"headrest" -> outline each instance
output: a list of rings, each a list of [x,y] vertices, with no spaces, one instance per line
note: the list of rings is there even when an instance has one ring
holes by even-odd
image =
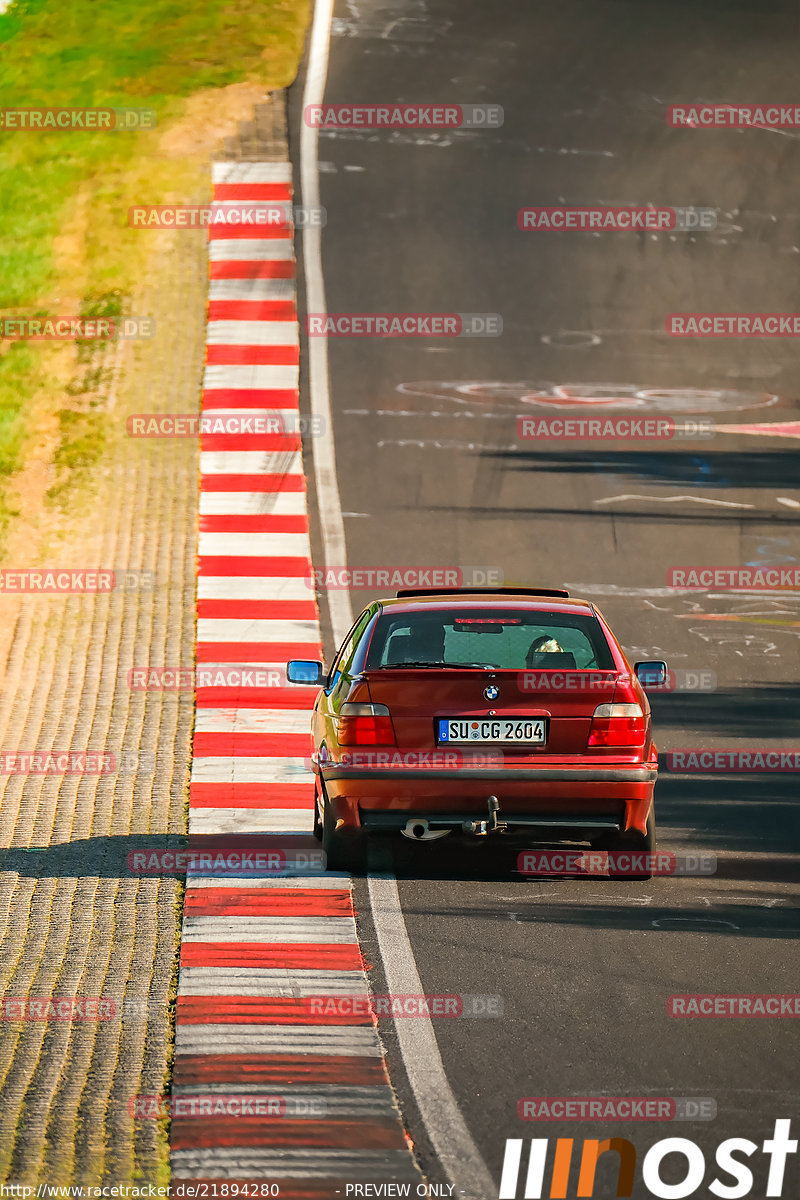
[[[557,652],[529,651],[525,662],[528,667],[540,668],[575,669],[577,664],[573,652]]]

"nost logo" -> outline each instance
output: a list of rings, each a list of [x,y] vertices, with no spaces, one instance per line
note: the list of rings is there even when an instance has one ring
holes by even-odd
[[[790,1137],[791,1119],[776,1119],[772,1138],[760,1145],[744,1137],[730,1138],[718,1144],[715,1155],[715,1164],[725,1178],[715,1178],[706,1184],[707,1166],[704,1153],[693,1140],[681,1137],[664,1138],[649,1147],[641,1161],[641,1181],[648,1195],[659,1200],[683,1200],[687,1197],[711,1194],[734,1200],[749,1196],[783,1197],[787,1157],[797,1153],[799,1143]],[[617,1197],[632,1197],[638,1163],[637,1151],[630,1139],[613,1137],[603,1140],[585,1139],[582,1146],[576,1192],[568,1191],[573,1162],[573,1138],[558,1138],[555,1143],[548,1191],[544,1191],[551,1139],[531,1139],[523,1189],[519,1190],[524,1139],[506,1139],[503,1165],[498,1200],[564,1200],[569,1195],[581,1200],[609,1195],[604,1183],[596,1184],[597,1161],[610,1151],[618,1156]],[[760,1183],[754,1194],[754,1174],[747,1162],[759,1149],[769,1160],[766,1188]],[[662,1177],[662,1165],[668,1156],[682,1159],[683,1178],[676,1182],[666,1182]],[[798,1195],[796,1180],[794,1189],[785,1195]]]

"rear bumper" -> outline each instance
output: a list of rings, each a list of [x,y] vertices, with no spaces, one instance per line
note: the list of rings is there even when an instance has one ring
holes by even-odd
[[[657,776],[657,769],[645,767],[572,768],[568,767],[528,768],[464,768],[452,769],[400,768],[372,769],[326,766],[321,773],[327,785],[329,781],[342,780],[370,783],[374,781],[396,781],[403,784],[418,783],[424,786],[425,781],[469,780],[474,781],[501,781],[508,784],[521,783],[566,782],[577,785],[592,783],[654,783]]]
[[[355,768],[350,765],[335,766],[328,761],[320,770],[335,819],[348,829],[397,830],[411,817],[425,816],[432,826],[457,828],[467,820],[486,817],[488,796],[498,796],[501,818],[516,832],[566,832],[614,830],[645,833],[658,770],[652,765],[565,766],[465,768],[444,770],[413,767],[383,768]]]

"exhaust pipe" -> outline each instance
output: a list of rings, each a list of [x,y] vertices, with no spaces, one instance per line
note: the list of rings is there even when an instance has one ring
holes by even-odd
[[[404,828],[400,831],[403,836],[411,840],[418,841],[430,841],[439,839],[446,836],[451,832],[447,829],[439,830],[431,830],[427,820],[423,818],[410,818]]]

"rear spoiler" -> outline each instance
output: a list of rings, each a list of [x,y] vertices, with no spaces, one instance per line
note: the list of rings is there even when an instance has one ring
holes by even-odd
[[[470,594],[489,595],[506,595],[539,596],[568,599],[570,593],[564,589],[554,589],[519,587],[454,587],[452,588],[427,588],[405,589],[396,591],[396,598],[408,598],[420,596],[443,595],[466,595]]]

